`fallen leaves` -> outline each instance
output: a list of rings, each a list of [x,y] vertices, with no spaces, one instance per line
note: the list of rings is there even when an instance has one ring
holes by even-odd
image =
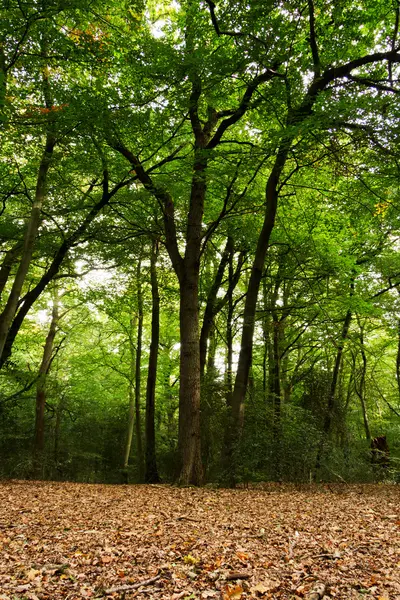
[[[279,599],[296,600],[360,599],[400,600],[400,575],[399,489],[395,486],[363,486],[297,487],[271,484],[252,490],[181,489],[168,486],[112,486],[27,482],[0,483],[0,600],[18,599],[40,600],[92,598],[178,600],[198,599],[211,600]]]

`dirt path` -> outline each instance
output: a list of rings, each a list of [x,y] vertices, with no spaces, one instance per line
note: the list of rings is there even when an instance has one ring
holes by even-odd
[[[180,489],[167,486],[117,486],[22,482],[2,482],[0,486],[0,599],[51,599],[106,598],[207,599],[238,600],[247,598],[294,599],[320,598],[373,598],[400,600],[400,486],[325,486],[299,489],[294,486],[265,485],[263,489],[244,490]]]

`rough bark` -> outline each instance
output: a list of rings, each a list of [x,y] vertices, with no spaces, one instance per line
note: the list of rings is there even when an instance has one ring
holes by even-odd
[[[49,330],[45,341],[42,359],[39,369],[39,375],[37,383],[36,394],[35,428],[33,450],[33,474],[35,478],[43,477],[43,466],[45,435],[45,415],[46,393],[46,379],[50,368],[54,345],[54,340],[56,335],[59,318],[59,299],[56,287],[54,293],[52,316]]]
[[[151,252],[150,272],[151,280],[152,304],[151,337],[146,394],[146,410],[145,433],[145,483],[158,483],[160,479],[157,469],[155,435],[155,398],[157,371],[160,325],[160,299],[156,266],[158,251],[158,240],[153,240]]]

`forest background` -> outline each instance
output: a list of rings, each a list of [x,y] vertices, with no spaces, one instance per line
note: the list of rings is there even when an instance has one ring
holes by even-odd
[[[399,144],[399,3],[376,0],[234,1],[145,2],[81,0],[1,1],[0,72],[1,145],[0,166],[0,292],[0,476],[109,482],[176,481],[185,484],[219,481],[230,484],[261,480],[397,480],[400,469]],[[371,455],[371,439],[386,439],[382,454]]]

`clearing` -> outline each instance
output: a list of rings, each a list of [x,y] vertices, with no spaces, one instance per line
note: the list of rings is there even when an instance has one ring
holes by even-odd
[[[235,600],[250,598],[278,599],[361,598],[400,599],[400,485],[338,485],[302,486],[269,484],[251,489],[230,490],[179,488],[168,486],[123,486],[13,481],[0,483],[0,599],[30,599],[125,598],[175,600],[188,598]]]

